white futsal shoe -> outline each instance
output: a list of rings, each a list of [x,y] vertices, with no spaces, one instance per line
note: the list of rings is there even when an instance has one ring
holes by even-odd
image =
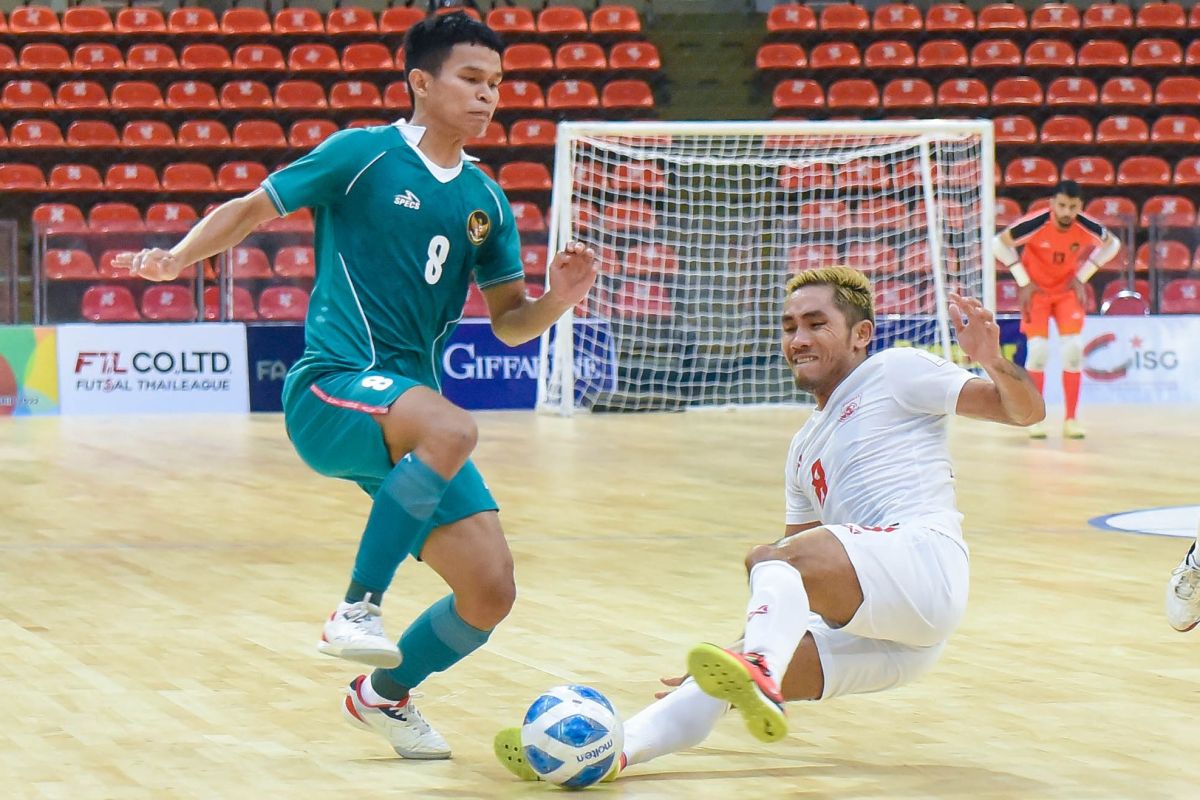
[[[1190,559],[1195,549],[1194,543],[1187,556],[1173,571],[1167,586],[1165,605],[1167,618],[1172,627],[1181,632],[1190,631],[1200,623],[1200,568],[1191,565]]]
[[[1047,438],[1047,430],[1043,423],[1038,422],[1026,427],[1026,434],[1031,439],[1039,440]]]
[[[385,635],[381,619],[381,607],[363,600],[353,603],[342,602],[324,625],[322,638],[317,649],[322,653],[380,668],[389,669],[399,666],[402,657],[394,642]]]
[[[343,714],[350,723],[362,729],[374,732],[384,737],[395,752],[403,758],[426,760],[449,759],[451,754],[448,743],[424,718],[413,702],[411,696],[397,703],[381,705],[373,705],[362,698],[361,687],[367,677],[361,674],[347,687],[343,705]]]

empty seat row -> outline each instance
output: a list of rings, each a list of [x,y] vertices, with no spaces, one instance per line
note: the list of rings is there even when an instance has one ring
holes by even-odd
[[[775,6],[767,16],[767,31],[774,34],[800,34],[817,31],[844,33],[864,33],[870,31],[900,32],[1041,31],[1050,32],[1144,30],[1177,30],[1200,27],[1200,10],[1193,6],[1190,14],[1179,4],[1171,2],[1150,2],[1140,7],[1136,13],[1126,4],[1094,3],[1082,13],[1073,5],[1053,3],[1038,6],[1030,16],[1019,5],[1004,3],[983,6],[977,16],[971,8],[962,3],[934,3],[923,18],[919,9],[908,4],[890,3],[877,7],[872,15],[864,7],[848,4],[825,4],[818,13],[807,6],[795,3]]]
[[[1100,87],[1089,78],[1062,77],[1052,80],[1043,91],[1041,82],[1029,77],[1007,77],[996,81],[990,91],[984,82],[975,78],[959,78],[942,81],[935,92],[930,82],[920,78],[895,79],[885,84],[882,93],[875,81],[853,78],[832,82],[826,91],[818,81],[807,79],[786,80],[779,83],[772,94],[775,109],[795,111],[899,109],[944,108],[960,109],[1041,107],[1142,106],[1196,107],[1200,102],[1200,77],[1174,76],[1161,79],[1155,88],[1142,78],[1111,78]]]
[[[1003,172],[1003,186],[1010,187],[1041,188],[1051,187],[1061,179],[1074,180],[1087,187],[1123,186],[1134,187],[1164,187],[1170,185],[1182,187],[1200,187],[1200,156],[1185,157],[1172,166],[1164,159],[1153,156],[1133,156],[1125,159],[1116,167],[1106,158],[1098,156],[1081,156],[1066,160],[1061,168],[1049,159],[1041,156],[1028,156],[1009,161]]]
[[[1130,115],[1114,115],[1103,118],[1094,128],[1089,119],[1079,115],[1055,115],[1045,120],[1040,127],[1028,116],[1016,115],[998,117],[993,120],[997,145],[1025,146],[1037,143],[1059,145],[1086,145],[1091,144],[1120,146],[1149,144],[1168,145],[1200,145],[1200,117],[1170,114],[1161,116],[1151,126],[1143,117]]]
[[[1159,297],[1159,312],[1166,314],[1200,314],[1200,279],[1190,278],[1176,278],[1163,284]],[[1091,285],[1087,285],[1087,300],[1085,307],[1088,313],[1095,313],[1099,307],[1109,304],[1122,292],[1134,292],[1147,303],[1153,294],[1149,282],[1143,279],[1138,279],[1131,283],[1123,279],[1108,281],[1104,288],[1098,303]],[[1021,313],[1018,285],[1012,280],[999,280],[996,287],[997,311],[1002,314]]]
[[[140,307],[129,287],[113,284],[100,284],[87,288],[82,298],[80,313],[83,319],[95,322],[136,322],[145,321],[181,322],[196,321],[199,316],[192,287],[187,285],[167,284],[147,286],[142,293]],[[302,288],[291,286],[272,286],[262,290],[256,304],[248,291],[241,287],[234,287],[232,310],[234,320],[304,321],[309,303],[309,293]],[[218,319],[220,298],[218,286],[207,287],[203,297],[206,320]]]
[[[885,40],[874,42],[861,51],[855,43],[845,41],[823,42],[806,51],[801,45],[792,43],[772,43],[761,46],[755,56],[758,70],[777,71],[843,69],[889,70],[894,69],[1013,69],[1022,66],[1035,69],[1064,69],[1073,67],[1101,69],[1148,68],[1158,69],[1200,65],[1200,38],[1192,41],[1186,49],[1174,40],[1157,38],[1143,40],[1135,44],[1131,52],[1124,43],[1113,40],[1091,40],[1082,45],[1078,51],[1068,42],[1056,39],[1040,39],[1028,44],[1024,51],[1010,39],[989,39],[978,42],[970,50],[960,41],[949,39],[930,40],[915,50],[909,43],[899,40]]]
[[[50,6],[27,5],[13,10],[6,19],[0,13],[0,31],[23,35],[61,33],[81,35],[116,33],[134,35],[165,33],[173,34],[284,35],[402,33],[426,17],[426,12],[417,7],[399,6],[384,9],[377,18],[371,10],[355,6],[335,7],[325,16],[315,9],[299,7],[281,9],[272,17],[261,8],[232,8],[223,12],[219,20],[212,10],[198,7],[179,7],[165,17],[157,8],[141,6],[121,9],[113,19],[103,7],[82,6],[67,8],[60,17]],[[580,9],[569,6],[549,6],[536,15],[524,8],[501,8],[491,11],[486,18],[488,25],[503,33],[562,35],[631,35],[641,32],[641,22],[636,10],[629,6],[607,5],[593,11],[589,19]],[[465,10],[469,15],[480,18],[475,10]]]
[[[1153,195],[1143,203],[1140,209],[1133,199],[1122,196],[1100,196],[1089,199],[1084,207],[1084,213],[1106,225],[1120,227],[1128,225],[1131,221],[1144,228],[1154,225],[1173,227],[1185,227],[1200,224],[1195,203],[1191,198],[1181,195]],[[1048,209],[1049,199],[1041,198],[1031,203],[1026,211],[1022,212],[1020,204],[1012,198],[996,198],[995,208],[997,227],[1007,227],[1025,214],[1032,214]]]
[[[280,48],[267,44],[246,44],[236,47],[232,54],[221,44],[203,43],[185,45],[179,53],[164,43],[142,43],[130,45],[126,53],[109,43],[84,43],[75,47],[73,56],[61,44],[40,42],[22,46],[18,57],[8,45],[0,44],[0,71],[45,72],[92,72],[115,71],[153,72],[171,71],[326,72],[398,71],[404,68],[404,50],[392,51],[381,43],[351,43],[340,51],[327,44],[302,44],[291,47],[286,57]],[[589,41],[561,44],[554,53],[543,43],[525,43],[510,45],[503,53],[503,66],[506,72],[596,72],[604,70],[658,70],[661,65],[657,49],[647,42],[624,42],[615,44],[607,54],[600,45]]]

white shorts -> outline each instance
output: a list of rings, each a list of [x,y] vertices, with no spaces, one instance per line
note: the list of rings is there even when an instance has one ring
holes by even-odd
[[[920,524],[900,524],[887,531],[852,525],[825,525],[843,545],[856,572],[864,597],[862,605],[847,625],[834,629],[815,613],[809,626],[818,650],[824,675],[823,700],[842,695],[880,691],[913,681],[932,667],[965,612],[969,585],[968,558],[964,543]]]

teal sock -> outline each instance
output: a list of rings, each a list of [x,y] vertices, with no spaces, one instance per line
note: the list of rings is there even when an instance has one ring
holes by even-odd
[[[463,620],[455,610],[453,595],[448,595],[435,603],[418,617],[401,636],[398,645],[402,659],[400,666],[389,670],[377,669],[371,676],[372,687],[384,698],[399,700],[431,674],[445,670],[484,644],[492,632],[477,629]]]
[[[431,525],[431,519],[450,483],[411,453],[397,463],[374,496],[374,500],[355,560],[351,585],[366,588],[378,604],[400,564],[409,554],[413,545]]]

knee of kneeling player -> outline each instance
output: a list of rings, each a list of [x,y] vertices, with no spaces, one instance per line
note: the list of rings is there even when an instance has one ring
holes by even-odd
[[[1043,371],[1048,360],[1049,352],[1048,342],[1046,338],[1040,337],[1033,337],[1028,340],[1025,367],[1027,370],[1038,371]]]
[[[1063,336],[1061,339],[1061,348],[1063,364],[1063,370],[1073,372],[1079,372],[1082,367],[1082,345],[1078,334]]]
[[[756,565],[767,561],[778,560],[784,560],[780,550],[775,545],[757,545],[751,549],[746,556],[744,561],[746,569],[748,572]]]

